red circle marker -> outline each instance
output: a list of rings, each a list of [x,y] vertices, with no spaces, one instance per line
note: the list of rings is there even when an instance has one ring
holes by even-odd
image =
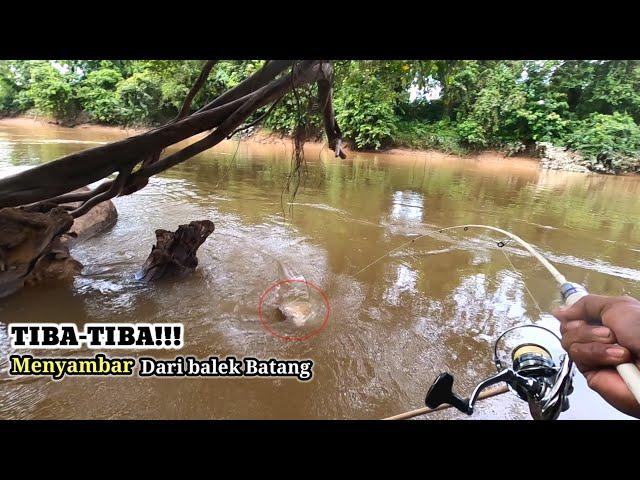
[[[261,324],[266,331],[272,335],[286,341],[304,341],[318,334],[327,326],[330,314],[330,305],[327,296],[320,287],[306,280],[300,279],[283,279],[275,282],[266,289],[260,296],[258,307],[258,313]],[[272,290],[280,285],[289,283],[302,283],[316,290],[321,296],[326,307],[326,313],[322,324],[317,329],[302,337],[297,337],[282,335],[273,330],[268,324],[263,317],[262,308],[265,298]]]

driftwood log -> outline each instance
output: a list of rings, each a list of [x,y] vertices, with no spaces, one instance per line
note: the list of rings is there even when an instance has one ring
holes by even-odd
[[[75,219],[62,207],[55,207],[46,213],[10,208],[0,208],[0,298],[9,295],[20,289],[25,283],[32,284],[45,279],[58,278],[63,279],[79,272],[83,266],[69,255],[68,247],[60,242],[60,235],[69,230]]]
[[[82,264],[74,259],[68,250],[75,242],[85,240],[114,225],[117,219],[117,211],[111,200],[99,204],[88,213],[74,220],[65,207],[75,207],[79,204],[62,206],[41,205],[27,208],[8,208],[0,209],[0,298],[10,295],[25,285],[33,285],[50,281],[71,281],[82,270]]]
[[[84,215],[76,218],[72,226],[66,235],[63,236],[63,240],[70,246],[74,244],[88,239],[114,226],[117,223],[118,213],[115,206],[112,201],[105,201],[98,204]],[[79,207],[81,203],[77,202],[69,205],[74,208]],[[85,188],[80,190],[89,190]]]
[[[182,276],[194,271],[198,264],[198,260],[196,254],[198,249],[215,229],[213,222],[206,220],[193,221],[188,224],[180,225],[175,232],[160,229],[156,230],[156,242],[142,268],[140,279],[147,281],[153,281],[172,276]]]

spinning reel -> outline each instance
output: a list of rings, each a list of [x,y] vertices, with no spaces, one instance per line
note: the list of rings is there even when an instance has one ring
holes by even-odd
[[[473,414],[475,404],[481,391],[494,384],[505,382],[511,391],[528,403],[532,418],[536,420],[554,420],[569,407],[568,397],[572,392],[573,363],[566,353],[562,354],[556,363],[548,350],[537,343],[522,343],[511,350],[511,367],[498,357],[498,347],[501,340],[507,333],[524,328],[536,328],[548,332],[560,343],[560,339],[553,332],[539,325],[523,325],[509,328],[499,336],[494,345],[494,360],[498,373],[484,380],[477,385],[469,398],[464,399],[455,394],[452,390],[454,379],[453,375],[446,373],[440,374],[430,388],[425,399],[426,406],[433,409],[446,403],[469,415]]]

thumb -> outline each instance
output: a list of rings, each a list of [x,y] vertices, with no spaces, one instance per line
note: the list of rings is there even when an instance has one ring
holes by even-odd
[[[592,324],[602,324],[602,311],[616,300],[612,297],[589,294],[579,299],[575,304],[553,311],[554,316],[562,322],[566,322],[576,320],[583,320]]]
[[[580,309],[578,305],[580,301],[575,304],[571,306],[560,306],[555,308],[551,310],[552,315],[558,319],[562,323],[568,322],[574,320],[581,320],[585,318],[582,314],[582,309]]]

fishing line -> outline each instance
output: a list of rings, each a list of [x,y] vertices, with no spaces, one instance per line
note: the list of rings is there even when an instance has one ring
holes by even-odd
[[[539,312],[542,317],[543,312],[539,304],[527,285],[523,275],[518,271],[515,266],[506,252],[502,247],[505,246],[505,242],[498,242],[498,246],[499,246],[503,254],[513,270],[523,279],[523,285],[526,291],[532,300]],[[502,245],[499,244],[502,243]]]
[[[547,269],[559,284],[563,284],[567,282],[565,277],[545,258],[540,254],[526,241],[512,233],[493,226],[473,224],[467,224],[463,225],[458,225],[430,231],[415,238],[389,251],[382,256],[372,262],[356,273],[355,277],[396,251],[401,249],[417,241],[434,233],[441,233],[448,230],[461,229],[467,231],[471,228],[485,229],[495,231],[505,235],[516,242],[524,248]]]
[[[511,233],[495,227],[489,226],[468,224],[470,225],[460,225],[447,227],[426,233],[415,238],[387,252],[357,272],[354,276],[357,276],[369,268],[393,253],[421,239],[434,233],[440,233],[444,231],[462,228],[467,231],[471,228],[484,228],[500,232],[508,236],[507,240],[497,242],[497,245],[511,267],[518,276],[523,279],[523,286],[536,307],[540,315],[544,313],[535,297],[527,285],[524,275],[517,269],[504,249],[504,247],[513,240],[525,248],[531,254],[545,266],[558,282],[562,284],[567,281],[554,266],[550,264],[547,260],[535,251],[531,245],[519,237]]]

